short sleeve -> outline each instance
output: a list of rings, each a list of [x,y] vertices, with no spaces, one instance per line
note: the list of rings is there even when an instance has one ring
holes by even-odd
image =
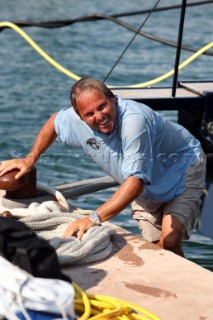
[[[55,124],[55,130],[58,136],[59,140],[63,143],[74,146],[81,146],[80,142],[78,140],[78,135],[77,135],[79,128],[78,123],[77,125],[78,120],[77,116],[74,110],[70,107],[60,110],[55,119],[54,126]]]

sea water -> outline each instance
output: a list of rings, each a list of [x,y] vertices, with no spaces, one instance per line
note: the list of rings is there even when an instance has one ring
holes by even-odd
[[[28,153],[39,130],[51,114],[70,105],[69,98],[69,91],[75,80],[65,75],[47,62],[16,32],[11,29],[6,29],[0,33],[0,140],[1,160],[11,158],[24,156]],[[91,22],[77,23],[66,27],[55,29],[48,29],[33,27],[23,29],[43,50],[61,65],[80,77],[90,76],[103,80],[130,42],[134,34],[122,26],[108,20],[101,20]],[[96,13],[103,13],[109,15],[149,9],[155,5],[156,1],[137,1],[121,0],[113,1],[83,0],[79,1],[75,0],[27,0],[0,0],[0,22],[7,21],[29,21],[36,22],[74,19],[81,16]],[[173,69],[175,60],[175,48],[137,35],[133,42],[107,79],[106,83],[113,86],[128,85],[145,82],[160,76]],[[37,164],[37,175],[39,181],[52,186],[93,178],[104,176],[104,172],[79,149],[72,149],[57,142],[41,157]],[[212,41],[213,19],[213,4],[190,7],[186,9],[183,44],[199,49]],[[141,30],[146,33],[177,42],[180,9],[152,13]],[[187,258],[204,267],[213,270],[213,240],[195,231],[190,240],[184,243],[184,251]],[[179,80],[213,80],[213,56],[202,55],[179,72]],[[88,194],[72,200],[73,204],[85,209],[95,209],[110,197],[116,189],[111,189]],[[139,230],[130,215],[129,207],[111,221],[139,235]],[[120,17],[121,20],[133,26],[138,29],[149,14],[138,14],[133,16]],[[152,86],[172,87],[172,77]],[[181,1],[162,1],[157,5],[160,7],[181,4]],[[183,50],[180,59],[181,63],[194,53]],[[176,112],[164,112],[164,116],[176,122]]]

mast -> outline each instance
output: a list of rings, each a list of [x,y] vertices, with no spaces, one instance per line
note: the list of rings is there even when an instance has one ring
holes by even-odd
[[[181,11],[179,27],[178,38],[177,44],[176,55],[175,63],[173,80],[172,93],[172,97],[175,97],[176,93],[177,82],[178,76],[178,69],[180,57],[182,41],[182,38],[184,26],[185,13],[186,7],[186,1],[188,0],[182,0],[182,4]]]

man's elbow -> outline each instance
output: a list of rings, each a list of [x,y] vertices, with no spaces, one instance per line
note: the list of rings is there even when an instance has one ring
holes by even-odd
[[[140,195],[143,191],[144,185],[143,180],[137,179],[139,180],[137,190],[137,196],[136,197]]]
[[[134,198],[137,198],[143,191],[143,189],[144,185],[143,180],[140,179],[133,176],[132,176],[129,178],[133,181],[130,181],[133,183],[134,187]]]

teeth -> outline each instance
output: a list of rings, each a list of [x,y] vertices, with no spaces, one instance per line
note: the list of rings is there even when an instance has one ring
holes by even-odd
[[[103,125],[107,123],[107,119],[106,119],[103,121],[98,123],[101,125]]]

